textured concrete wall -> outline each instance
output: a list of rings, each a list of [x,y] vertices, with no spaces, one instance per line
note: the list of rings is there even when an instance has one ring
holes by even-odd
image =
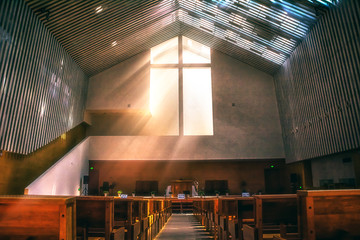
[[[213,114],[214,118],[214,136],[157,136],[157,128],[149,124],[151,117],[147,112],[149,97],[149,52],[142,53],[101,73],[90,78],[87,105],[87,110],[93,110],[91,117],[92,126],[89,127],[87,134],[92,136],[90,143],[90,160],[119,160],[142,159],[161,160],[180,159],[185,160],[196,159],[200,160],[213,159],[257,159],[284,158],[284,153],[273,80],[271,76],[217,51],[212,51]]]
[[[333,185],[328,186],[331,188],[336,188],[337,185],[341,187],[344,185],[339,183],[341,183],[342,179],[353,179],[356,183],[360,178],[359,173],[354,166],[357,166],[360,152],[353,152],[343,153],[311,160],[311,164],[313,180],[313,186],[316,188],[321,187],[320,180],[333,180]]]
[[[137,110],[148,110],[149,106],[150,70],[149,66],[150,52],[148,51],[139,54],[109,69],[90,78],[88,90],[88,97],[86,105],[86,110],[126,110],[130,109]],[[131,107],[127,107],[129,103]]]

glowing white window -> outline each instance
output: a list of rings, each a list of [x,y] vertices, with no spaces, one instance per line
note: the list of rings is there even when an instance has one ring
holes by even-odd
[[[186,37],[183,37],[182,44],[183,42],[183,63],[210,63],[210,48],[204,45],[190,39]]]
[[[212,97],[211,74],[211,68],[183,68],[183,108],[184,130],[184,135],[213,135],[213,126]]]
[[[152,68],[150,72],[150,111],[152,115],[152,127],[156,129],[156,133],[159,135],[179,135],[179,101],[178,92],[179,94],[178,85],[178,68]]]
[[[158,45],[152,48],[151,49],[151,64],[176,64],[179,62],[178,57],[179,59],[178,52],[178,38],[176,37]]]
[[[162,135],[213,135],[212,91],[211,84],[211,65],[210,48],[197,42],[185,37],[179,38],[177,37],[157,46],[151,49],[150,95],[150,109],[152,116],[151,125],[156,133]]]

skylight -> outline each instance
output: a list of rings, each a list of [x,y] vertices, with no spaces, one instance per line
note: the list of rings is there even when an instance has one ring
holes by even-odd
[[[305,2],[296,2],[288,0],[274,0],[266,2],[251,0],[209,0],[205,1],[187,0],[179,0],[180,9],[178,13],[180,21],[191,26],[199,29],[240,47],[279,65],[283,63],[316,22],[317,18],[315,7],[319,8],[337,4],[340,0],[308,0],[309,3]]]

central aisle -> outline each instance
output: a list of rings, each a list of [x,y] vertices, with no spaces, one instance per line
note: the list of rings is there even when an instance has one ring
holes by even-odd
[[[196,219],[192,214],[172,214],[169,220],[165,226],[155,239],[158,240],[197,240],[214,239]]]

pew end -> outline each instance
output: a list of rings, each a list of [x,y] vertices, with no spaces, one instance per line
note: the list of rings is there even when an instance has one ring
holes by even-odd
[[[75,217],[76,205],[74,198],[70,197],[40,196],[30,196],[0,196],[0,239],[14,239],[18,240],[35,239],[41,240],[62,239],[75,239],[76,233]]]
[[[258,232],[255,226],[255,225],[244,224],[243,227],[243,240],[257,240],[258,238]]]

